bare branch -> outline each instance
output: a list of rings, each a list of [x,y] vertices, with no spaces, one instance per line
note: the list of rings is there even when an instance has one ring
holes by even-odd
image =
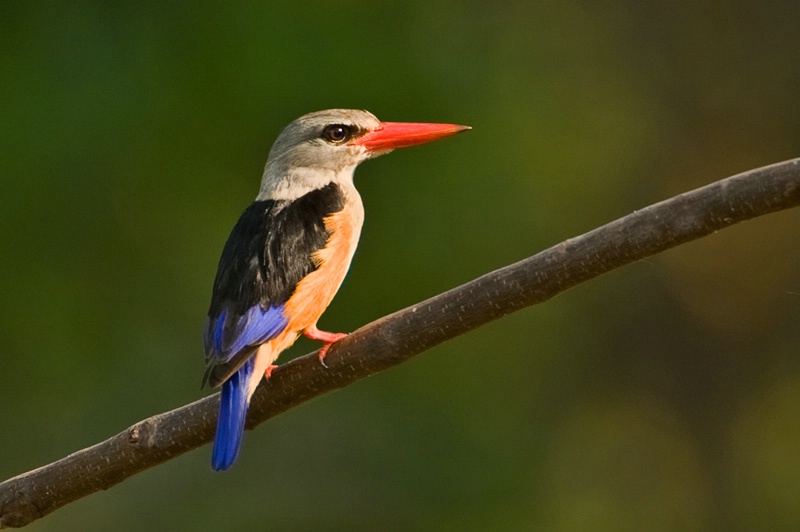
[[[754,217],[800,205],[800,159],[794,159],[740,174],[655,204],[444,293],[366,325],[332,347],[327,359],[328,369],[321,367],[313,353],[289,362],[274,372],[270,386],[262,386],[253,398],[248,419],[249,429],[303,402],[400,363],[429,348],[524,307],[540,303],[576,285],[611,270]],[[137,473],[212,441],[218,402],[217,393],[186,406],[148,418],[105,441],[72,454],[56,462],[0,483],[0,528],[23,526],[77,499],[112,486]]]

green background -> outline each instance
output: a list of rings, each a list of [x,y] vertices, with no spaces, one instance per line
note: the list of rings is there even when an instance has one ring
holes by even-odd
[[[800,4],[793,2],[565,2],[378,2],[216,3],[3,2],[0,6],[0,340],[0,477],[11,477],[104,439],[145,417],[198,399],[203,366],[201,333],[219,253],[233,223],[255,195],[268,149],[283,126],[305,112],[334,107],[366,108],[384,120],[456,122],[473,126],[473,131],[433,145],[400,151],[364,165],[355,175],[368,215],[350,277],[319,325],[330,330],[349,330],[652,203],[731,174],[800,155]],[[247,434],[241,459],[227,474],[213,473],[207,446],[63,508],[29,527],[33,531],[126,530],[798,530],[800,523],[800,212],[790,211],[755,220],[619,270],[423,354],[411,362],[291,411]],[[282,361],[315,347],[303,340]]]

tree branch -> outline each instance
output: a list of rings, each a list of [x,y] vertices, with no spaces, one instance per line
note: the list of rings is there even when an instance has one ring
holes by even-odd
[[[326,359],[329,369],[323,368],[312,353],[289,362],[274,372],[269,386],[261,386],[253,398],[248,416],[248,429],[306,401],[400,363],[429,348],[524,307],[540,303],[572,287],[611,270],[754,217],[800,205],[800,159],[794,159],[733,176],[642,209],[578,237],[563,242],[533,256],[366,325],[338,343],[330,351]],[[0,483],[0,528],[23,526],[65,505],[96,491],[106,489],[139,472],[211,441],[215,427],[218,393],[190,404],[146,419],[107,440],[48,465]]]

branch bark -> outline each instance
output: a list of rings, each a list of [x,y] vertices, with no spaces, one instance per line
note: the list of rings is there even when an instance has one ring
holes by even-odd
[[[517,310],[545,301],[566,290],[611,270],[751,218],[800,205],[800,158],[741,173],[642,209],[578,237],[569,239],[529,258],[487,274],[461,286],[370,323],[333,346],[326,359],[328,369],[322,368],[313,352],[284,365],[274,372],[269,386],[261,386],[253,398],[248,417],[248,429],[306,401],[403,362],[429,348]],[[68,503],[114,485],[139,472],[210,442],[215,428],[218,393],[190,404],[146,419],[107,440],[74,453],[58,461],[0,483],[0,528],[24,526]]]

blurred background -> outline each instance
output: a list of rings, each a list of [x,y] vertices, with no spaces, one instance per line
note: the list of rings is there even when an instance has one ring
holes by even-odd
[[[565,2],[309,2],[291,6],[262,2],[0,3],[0,339],[3,375],[0,397],[0,476],[9,478],[109,437],[145,417],[197,400],[203,365],[201,334],[219,254],[230,229],[256,193],[269,146],[284,125],[305,112],[334,107],[366,108],[385,120],[455,122],[474,126],[469,134],[368,162],[355,175],[368,213],[362,241],[347,282],[319,325],[345,332],[662,199],[742,171],[800,155],[800,4],[793,2]],[[224,475],[211,472],[207,446],[63,508],[31,526],[29,530],[453,530],[798,530],[800,524],[800,210],[751,221],[616,271],[429,351],[402,366],[297,408],[247,434],[238,464]],[[301,341],[283,360],[308,352],[315,344]]]

